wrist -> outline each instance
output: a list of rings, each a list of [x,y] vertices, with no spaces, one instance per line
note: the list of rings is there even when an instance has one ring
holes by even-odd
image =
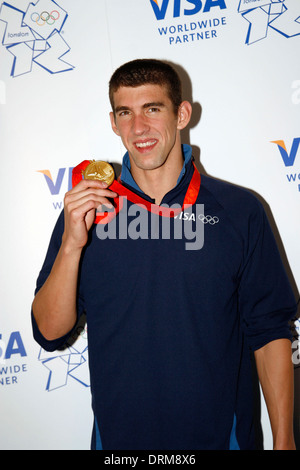
[[[75,258],[80,258],[82,251],[82,247],[77,245],[69,240],[67,240],[63,235],[62,240],[61,249],[61,253],[66,256],[71,256]]]

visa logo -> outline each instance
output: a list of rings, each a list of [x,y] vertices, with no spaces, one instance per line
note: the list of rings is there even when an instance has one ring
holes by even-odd
[[[19,355],[22,357],[26,357],[27,355],[21,335],[19,331],[18,331],[11,333],[11,334],[8,340],[7,344],[3,341],[2,336],[2,334],[0,334],[0,363],[3,363],[3,360],[9,359],[14,355]]]
[[[72,173],[73,167],[72,167],[68,169],[64,168],[59,169],[57,174],[56,179],[53,178],[51,173],[50,170],[39,170],[38,172],[43,174],[44,176],[51,195],[56,195],[60,194],[60,193],[62,186],[63,181],[65,177],[65,173],[67,172],[68,184],[68,190],[72,190]]]
[[[283,140],[273,141],[271,142],[277,144],[279,150],[285,166],[288,167],[293,166],[297,155],[300,143],[300,138],[294,138],[290,151],[287,150],[285,143]]]
[[[151,4],[157,20],[164,20],[168,9],[169,10],[173,6],[173,18],[179,17],[183,14],[185,16],[194,15],[201,11],[206,12],[210,12],[211,8],[216,7],[222,10],[227,8],[224,0],[150,0]]]

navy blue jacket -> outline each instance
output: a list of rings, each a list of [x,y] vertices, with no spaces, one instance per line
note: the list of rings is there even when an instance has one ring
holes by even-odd
[[[170,239],[150,237],[155,222],[159,234],[162,217],[153,218],[147,210],[149,237],[134,239],[122,236],[119,240],[118,214],[110,224],[115,224],[116,238],[99,239],[99,225],[95,224],[91,230],[89,241],[82,255],[78,284],[78,314],[86,313],[87,319],[92,401],[95,421],[91,448],[108,450],[141,449],[147,450],[254,449],[252,384],[250,353],[279,338],[290,338],[288,322],[296,313],[295,301],[262,205],[250,192],[202,175],[197,204],[205,205],[202,213],[197,212],[197,205],[192,206],[194,215],[187,223],[194,224],[194,230],[204,230],[204,243],[200,250],[186,249],[186,237],[173,239],[174,226],[182,216],[170,219]],[[44,264],[37,282],[37,290],[42,286],[48,276],[59,249],[64,226],[62,213],[55,227]],[[190,159],[177,186],[166,195],[161,203],[182,205],[194,168]],[[63,345],[68,337],[46,342],[32,317],[35,338],[44,349],[53,350]],[[131,213],[126,223],[137,229],[137,216],[132,209],[130,194],[139,192],[128,188],[127,210]],[[140,194],[146,200],[150,200],[147,196]]]

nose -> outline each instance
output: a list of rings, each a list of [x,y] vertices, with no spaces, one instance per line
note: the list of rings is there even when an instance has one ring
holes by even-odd
[[[139,136],[140,136],[148,132],[150,128],[147,118],[142,114],[138,114],[140,115],[135,115],[133,120],[132,121],[132,129],[134,133],[135,134]]]

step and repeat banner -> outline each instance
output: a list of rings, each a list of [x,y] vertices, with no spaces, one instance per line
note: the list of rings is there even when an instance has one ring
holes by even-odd
[[[251,189],[263,202],[268,214],[296,295],[299,296],[300,266],[300,2],[296,0],[73,0],[8,0],[0,3],[0,151],[1,209],[0,412],[0,449],[89,449],[92,421],[88,360],[88,346],[85,325],[79,326],[67,350],[48,353],[40,348],[32,338],[30,314],[36,279],[42,264],[54,224],[63,206],[64,193],[70,188],[72,168],[84,159],[101,159],[120,164],[124,150],[119,140],[111,131],[109,117],[108,82],[113,71],[124,62],[137,58],[157,58],[167,60],[175,66],[183,79],[185,96],[193,105],[193,117],[190,128],[182,134],[184,141],[192,145],[197,165],[205,174]],[[295,369],[295,431],[299,446],[300,376],[298,342],[293,341],[293,361]],[[265,449],[272,448],[272,437],[264,402],[262,397],[261,416]]]

